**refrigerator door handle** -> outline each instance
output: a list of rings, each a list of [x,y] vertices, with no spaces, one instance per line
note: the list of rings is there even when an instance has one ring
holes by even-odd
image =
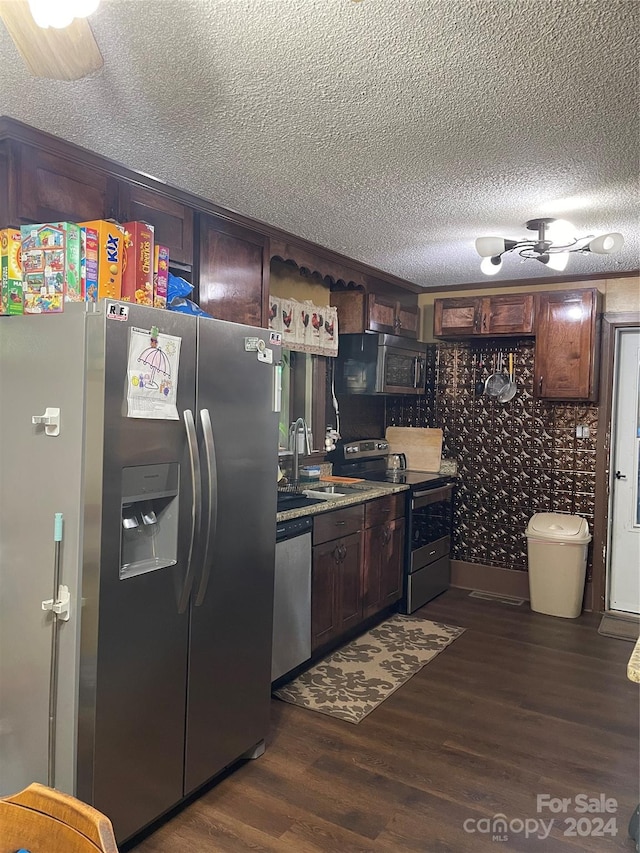
[[[210,574],[210,563],[209,556],[210,546],[216,535],[217,525],[217,471],[214,440],[210,414],[207,409],[201,409],[200,414],[203,435],[208,478],[209,504],[207,516],[207,528],[204,543],[204,551],[201,577],[195,601],[195,606],[200,606],[203,602],[206,595]]]
[[[191,470],[192,492],[191,531],[186,570],[184,581],[178,604],[178,612],[182,613],[186,610],[193,585],[195,570],[193,555],[196,538],[199,529],[202,510],[201,477],[200,460],[198,450],[196,429],[193,414],[191,410],[186,409],[183,416],[185,425]]]

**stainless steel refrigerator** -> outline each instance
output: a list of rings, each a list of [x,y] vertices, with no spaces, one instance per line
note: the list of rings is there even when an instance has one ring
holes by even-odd
[[[13,793],[32,781],[47,782],[54,764],[54,785],[92,804],[112,818],[119,842],[131,837],[240,757],[256,757],[263,751],[269,711],[277,466],[278,370],[267,330],[122,303],[101,302],[96,312],[85,313],[84,306],[67,305],[63,314],[0,318],[0,794]],[[132,340],[141,334],[180,343],[172,381],[176,418],[132,416],[132,366],[140,365],[140,383],[165,380],[159,360],[132,357]],[[54,516],[62,513],[62,541],[54,543]],[[69,614],[65,613],[64,589],[69,591]]]

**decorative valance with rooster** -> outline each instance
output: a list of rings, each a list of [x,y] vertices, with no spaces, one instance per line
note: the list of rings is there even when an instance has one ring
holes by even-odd
[[[318,306],[309,301],[300,302],[294,299],[283,298],[271,295],[269,301],[269,328],[282,333],[282,346],[291,350],[335,357],[338,351],[338,333],[337,308],[330,306]]]

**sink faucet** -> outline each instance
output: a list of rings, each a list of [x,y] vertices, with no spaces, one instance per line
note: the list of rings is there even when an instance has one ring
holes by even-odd
[[[292,426],[293,438],[293,453],[292,474],[293,480],[296,485],[299,481],[299,455],[298,434],[299,428],[302,428],[304,437],[304,447],[306,451],[306,455],[310,455],[309,439],[307,426],[304,418],[299,417]]]

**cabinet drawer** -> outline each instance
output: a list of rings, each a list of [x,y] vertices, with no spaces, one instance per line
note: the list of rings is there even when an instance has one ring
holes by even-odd
[[[391,495],[365,503],[365,528],[369,528],[403,516],[405,515],[405,493],[401,493]]]
[[[364,520],[364,506],[360,504],[314,517],[313,538],[314,545],[358,532],[362,529]]]

